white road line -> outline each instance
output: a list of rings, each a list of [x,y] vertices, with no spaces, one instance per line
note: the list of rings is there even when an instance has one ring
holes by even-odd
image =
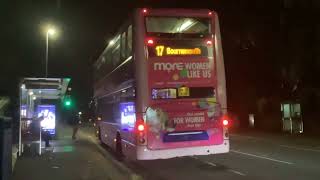
[[[228,170],[228,171],[242,176],[246,176],[247,175],[243,173],[235,170],[229,169]]]
[[[207,164],[214,167],[215,167],[219,166],[211,162],[207,161],[203,161],[196,157],[190,157],[197,160],[198,160],[203,163]],[[227,171],[231,172],[238,175],[245,176],[247,175],[243,173],[232,169],[227,169]]]
[[[291,165],[295,163],[279,160],[275,159],[266,157],[264,156],[260,156],[252,154],[239,151],[234,150],[230,150],[231,152],[240,154],[249,156],[258,158],[263,159],[264,159],[276,162],[287,164]]]
[[[205,161],[203,162],[205,163],[212,166],[216,167],[217,165],[211,162]]]
[[[267,139],[256,137],[252,136],[240,135],[234,134],[229,135],[232,137],[233,135],[233,137],[237,137],[251,139],[263,141],[267,141]]]
[[[294,146],[282,145],[279,146],[282,147],[292,149],[305,151],[309,151],[316,152],[320,153],[320,150],[308,148],[302,148]]]

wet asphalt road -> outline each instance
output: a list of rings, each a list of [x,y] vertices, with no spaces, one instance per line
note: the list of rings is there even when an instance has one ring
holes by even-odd
[[[230,153],[217,155],[175,158],[166,160],[142,161],[135,162],[126,160],[122,161],[117,161],[111,150],[100,144],[94,134],[93,128],[85,129],[84,127],[80,132],[80,139],[75,142],[70,139],[71,130],[69,129],[60,140],[52,143],[53,148],[53,152],[49,152],[40,157],[39,156],[27,155],[19,159],[16,165],[13,180],[22,180],[26,179],[39,180],[45,179],[52,180],[60,179],[63,180],[121,180],[132,179],[136,180],[141,179],[135,177],[142,177],[147,180],[231,180],[237,179],[268,180],[286,179],[295,180],[320,180],[320,139],[302,137],[264,134],[260,133],[231,134],[231,149]]]
[[[227,154],[204,156],[177,158],[166,160],[147,161],[135,162],[124,162],[125,165],[145,178],[149,180],[210,180],[214,179],[225,180],[243,179],[274,180],[278,179],[303,180],[320,180],[320,141],[316,139],[311,139],[279,135],[257,134],[242,135],[236,134],[231,135],[231,152]]]

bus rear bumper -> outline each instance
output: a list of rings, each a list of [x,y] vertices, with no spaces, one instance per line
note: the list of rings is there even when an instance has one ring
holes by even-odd
[[[219,154],[224,153],[228,153],[229,151],[229,140],[225,140],[221,145],[204,146],[198,147],[188,147],[172,149],[151,150],[146,147],[148,146],[137,146],[137,160],[145,160],[166,159],[187,156],[202,155]]]

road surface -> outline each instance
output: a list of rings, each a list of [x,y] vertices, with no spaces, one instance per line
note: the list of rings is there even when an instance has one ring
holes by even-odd
[[[284,137],[280,135],[231,135],[231,152],[228,154],[179,158],[164,160],[133,162],[125,162],[124,165],[130,168],[148,180],[210,180],[214,179],[225,180],[243,179],[274,180],[278,179],[303,180],[320,180],[320,142],[316,140],[305,139],[297,137]]]
[[[211,180],[215,179],[220,180],[246,180],[250,179],[255,180],[275,180],[279,179],[302,180],[320,180],[320,140],[307,138],[285,136],[281,135],[255,134],[235,134],[231,135],[231,152],[227,154],[217,155],[175,158],[166,160],[144,161],[135,162],[126,160],[117,162],[111,150],[100,145],[94,134],[93,128],[83,129],[78,133],[81,138],[78,142],[73,142],[67,137],[58,142],[61,144],[53,144],[54,148],[54,152],[42,157],[26,157],[22,158],[18,161],[14,175],[14,180],[22,180],[26,179],[39,180],[45,179],[52,180],[127,180],[125,179],[138,180],[142,179],[149,180]]]

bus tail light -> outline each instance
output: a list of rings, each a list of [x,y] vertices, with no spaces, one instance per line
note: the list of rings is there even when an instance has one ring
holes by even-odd
[[[139,124],[137,128],[139,132],[143,132],[145,129],[145,128],[144,124]]]
[[[145,7],[142,11],[145,15],[148,11]]]
[[[137,140],[140,145],[145,145],[146,141],[146,127],[143,121],[139,122],[138,122],[136,127],[137,133]]]
[[[229,125],[229,121],[230,121],[228,116],[226,115],[224,115],[221,120],[222,125],[225,127],[227,127]]]
[[[221,122],[223,127],[224,135],[225,138],[229,138],[228,127],[230,120],[228,117],[228,116],[225,115],[225,117],[224,115]]]
[[[228,119],[223,119],[223,122],[222,122],[224,126],[228,126],[229,122]]]
[[[212,41],[211,40],[207,40],[206,43],[209,47],[210,46],[212,45]]]
[[[147,39],[147,44],[150,45],[154,45],[154,40],[152,39]]]
[[[212,12],[209,12],[208,15],[211,16],[212,14]]]

